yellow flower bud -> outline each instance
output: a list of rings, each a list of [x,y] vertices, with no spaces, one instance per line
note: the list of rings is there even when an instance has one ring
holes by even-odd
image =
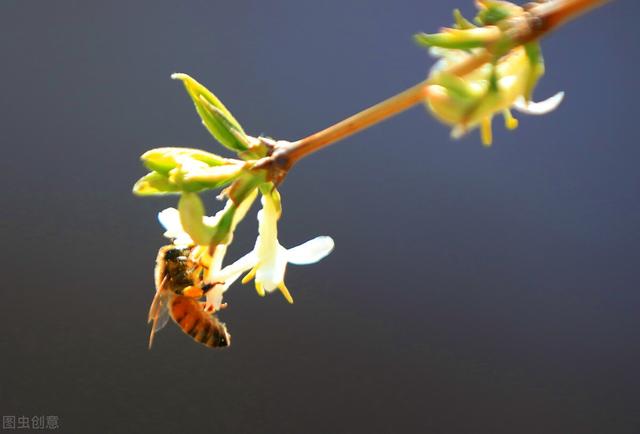
[[[544,71],[542,61],[533,61],[524,46],[518,46],[502,57],[494,64],[486,63],[463,77],[454,76],[445,72],[447,68],[472,56],[472,51],[437,49],[433,53],[443,57],[432,69],[430,80],[431,84],[427,90],[426,105],[435,117],[444,123],[452,126],[452,136],[459,137],[475,127],[481,127],[483,143],[488,146],[492,143],[491,121],[494,114],[504,114],[507,129],[515,129],[518,123],[508,110],[522,99],[528,101],[534,84]],[[555,103],[548,111],[556,107]]]

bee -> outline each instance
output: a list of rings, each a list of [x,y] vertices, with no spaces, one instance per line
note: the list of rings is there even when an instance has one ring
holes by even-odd
[[[154,276],[155,280],[156,292],[149,311],[148,322],[153,323],[149,341],[149,348],[151,348],[155,333],[164,327],[168,321],[169,317],[187,334],[197,341],[209,347],[225,347],[230,345],[230,336],[224,323],[219,322],[216,316],[205,311],[199,299],[210,289],[215,285],[203,282],[204,272],[206,268],[192,260],[193,247],[178,247],[173,244],[161,247],[157,256]]]

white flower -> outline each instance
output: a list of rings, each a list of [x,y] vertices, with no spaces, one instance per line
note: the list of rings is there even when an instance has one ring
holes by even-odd
[[[166,209],[158,213],[158,220],[165,229],[164,236],[173,240],[173,244],[179,247],[187,247],[196,244],[185,230],[182,224],[179,211],[175,208],[166,208]],[[214,227],[220,219],[222,212],[218,212],[215,216],[205,216],[202,220],[204,224],[209,227]]]
[[[174,208],[168,208],[158,213],[158,220],[165,229],[164,236],[173,240],[173,244],[180,247],[190,246],[194,244],[191,238],[184,230],[180,218],[179,211]]]
[[[267,292],[273,292],[276,288],[280,290],[289,303],[294,302],[284,282],[284,277],[287,264],[291,263],[299,265],[311,264],[317,262],[329,254],[334,248],[334,240],[327,236],[320,236],[291,249],[285,249],[277,240],[277,221],[280,215],[279,198],[278,192],[274,190],[271,194],[263,195],[262,200],[263,209],[258,213],[259,229],[259,234],[253,251],[221,270],[220,275],[226,280],[236,277],[240,273],[251,270],[243,280],[243,284],[255,277],[255,286],[258,293],[263,296]]]

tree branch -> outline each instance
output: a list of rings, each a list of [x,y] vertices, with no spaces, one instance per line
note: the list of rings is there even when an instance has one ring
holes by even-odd
[[[273,180],[277,183],[281,181],[292,166],[301,159],[315,152],[402,112],[424,101],[427,96],[430,82],[425,80],[402,92],[329,127],[297,141],[286,144],[276,148],[271,156],[258,164],[256,168],[267,168],[276,175]],[[546,2],[533,4],[524,15],[513,19],[507,34],[514,46],[537,40],[560,26],[592,9],[613,0],[551,0]],[[489,46],[463,61],[450,67],[446,72],[458,76],[464,76],[494,58],[494,47]]]

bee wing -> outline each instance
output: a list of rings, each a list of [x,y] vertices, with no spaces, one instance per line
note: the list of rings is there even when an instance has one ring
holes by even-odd
[[[158,293],[154,298],[150,309],[148,322],[153,322],[153,331],[158,331],[162,329],[167,323],[170,317],[168,306],[168,294],[162,294]]]
[[[172,293],[161,289],[156,292],[149,311],[148,322],[153,322],[151,333],[150,331],[149,345],[149,349],[152,347],[154,335],[166,325],[170,317],[168,306]]]

